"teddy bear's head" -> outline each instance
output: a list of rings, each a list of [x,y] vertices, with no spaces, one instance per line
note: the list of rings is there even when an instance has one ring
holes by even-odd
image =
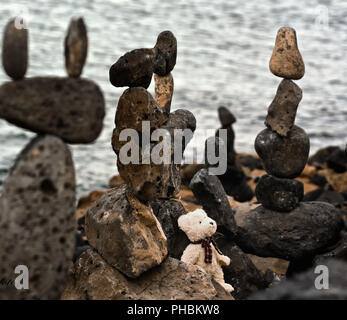
[[[181,230],[185,232],[190,241],[194,242],[203,239],[207,237],[211,237],[217,230],[217,226],[216,222],[212,219],[208,217],[204,210],[200,209],[196,210],[180,216],[178,220],[178,225]]]

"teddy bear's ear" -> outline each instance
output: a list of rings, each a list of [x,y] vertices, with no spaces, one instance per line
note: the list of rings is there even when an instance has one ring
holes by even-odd
[[[178,225],[181,230],[185,232],[187,232],[188,231],[190,227],[189,226],[189,218],[188,214],[185,214],[181,215],[178,219]]]

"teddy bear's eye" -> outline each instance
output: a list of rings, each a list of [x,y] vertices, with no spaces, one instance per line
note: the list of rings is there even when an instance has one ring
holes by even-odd
[[[198,222],[201,224],[202,222],[203,221]]]

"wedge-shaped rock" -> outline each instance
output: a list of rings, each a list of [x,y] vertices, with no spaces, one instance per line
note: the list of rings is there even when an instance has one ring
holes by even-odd
[[[89,248],[77,261],[71,269],[65,290],[62,296],[64,300],[159,300],[233,300],[232,296],[228,293],[207,274],[197,267],[192,265],[188,265],[178,260],[172,258],[168,258],[159,266],[150,270],[138,278],[134,279],[129,279],[112,267],[96,252]]]
[[[4,184],[0,202],[0,257],[1,261],[0,278],[11,285],[0,287],[0,299],[59,299],[63,289],[68,269],[73,256],[75,245],[75,179],[73,161],[68,147],[58,138],[50,136],[39,136],[30,142],[17,158],[16,162]],[[14,280],[20,275],[15,273],[15,268],[20,265],[27,266],[29,274],[28,281],[29,290],[17,290],[14,286]],[[24,275],[24,271],[20,270],[20,274]]]
[[[91,81],[85,79],[81,79],[50,77],[36,77],[20,81],[4,83],[0,88],[0,117],[17,126],[39,133],[46,133],[58,136],[66,142],[71,143],[89,143],[94,141],[99,135],[103,127],[103,121],[105,113],[104,97],[99,87]]]
[[[92,208],[91,206],[86,215],[86,226],[85,230],[90,245],[94,247],[109,264],[129,277],[135,278],[151,268],[160,264],[167,255],[167,240],[159,222],[153,213],[152,209],[143,204],[137,199],[126,185],[108,191]]]
[[[253,210],[235,216],[236,223],[238,227],[237,237],[235,241],[241,248],[244,252],[266,257],[275,257],[287,260],[299,260],[306,257],[313,256],[319,252],[323,251],[338,241],[340,232],[343,227],[343,222],[341,213],[331,205],[323,202],[302,202],[293,211],[286,213],[280,213],[260,206]]]
[[[305,70],[305,66],[297,45],[296,31],[292,28],[288,27],[283,27],[278,30],[276,38],[275,46],[269,64],[271,72],[275,75],[283,78],[296,80],[300,79],[304,76]]]
[[[283,79],[279,86],[275,97],[268,109],[267,117],[265,121],[265,125],[275,132],[282,136],[286,136],[293,126],[295,121],[296,114],[298,106],[302,98],[302,91],[295,83],[290,80]]]
[[[65,40],[65,64],[67,72],[70,77],[78,77],[81,75],[84,65],[86,61],[88,49],[88,39],[86,26],[82,17],[75,19],[71,19],[67,34]]]

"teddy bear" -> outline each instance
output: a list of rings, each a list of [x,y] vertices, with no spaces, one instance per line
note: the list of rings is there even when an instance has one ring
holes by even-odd
[[[178,225],[181,230],[186,233],[187,236],[191,242],[186,248],[182,254],[181,261],[198,266],[213,277],[218,283],[224,287],[227,292],[231,293],[235,289],[229,284],[225,283],[224,278],[224,274],[221,266],[228,266],[230,263],[230,258],[222,254],[217,245],[213,237],[217,229],[217,225],[215,221],[207,216],[206,212],[202,209],[198,209],[183,215],[178,218]]]

